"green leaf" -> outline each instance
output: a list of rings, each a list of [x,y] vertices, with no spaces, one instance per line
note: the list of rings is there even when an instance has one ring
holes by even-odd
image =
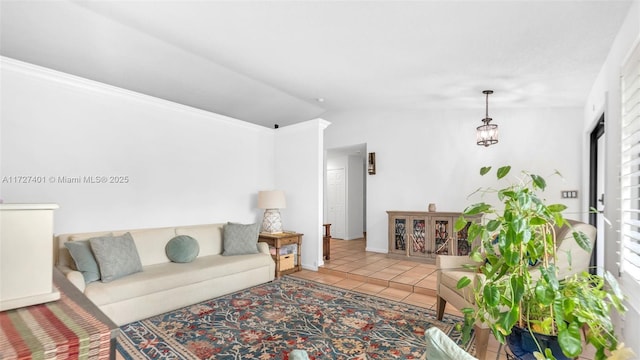
[[[491,169],[491,166],[487,166],[489,167],[482,167],[480,170],[480,175],[483,176],[488,173]]]
[[[563,204],[552,204],[547,206],[547,209],[552,212],[561,212],[567,209],[567,206]]]
[[[464,228],[467,224],[467,222],[465,218],[461,215],[456,220],[454,227],[454,231],[457,232]]]
[[[559,331],[558,336],[558,342],[565,355],[570,358],[574,358],[582,353],[582,345],[580,328],[579,324],[574,322],[569,325],[566,329]]]
[[[516,323],[519,317],[519,310],[518,306],[514,306],[508,311],[500,313],[497,323],[501,328],[506,329],[511,329]]]
[[[548,221],[545,219],[541,217],[537,216],[533,216],[529,221],[530,225],[543,225],[547,223]]]
[[[511,225],[516,233],[521,233],[526,227],[526,223],[523,218],[515,218],[511,223]]]
[[[464,210],[464,214],[467,215],[474,215],[478,214],[483,213],[490,209],[492,207],[488,204],[484,203],[479,203],[471,205]]]
[[[466,276],[464,276],[458,281],[456,287],[458,288],[456,289],[461,289],[471,284],[471,280]]]
[[[483,261],[483,259],[482,254],[481,254],[478,252],[473,252],[470,257],[472,261],[479,262],[479,263]]]
[[[554,291],[558,291],[560,286],[557,276],[558,271],[556,266],[553,264],[549,264],[549,266],[545,269],[547,270],[546,277],[547,280],[549,284]],[[542,267],[541,269],[542,271],[546,268]]]
[[[500,167],[497,172],[497,177],[498,179],[502,179],[504,177],[510,172],[511,168],[511,166],[502,166],[504,167]]]
[[[486,303],[489,307],[496,307],[498,304],[500,300],[500,295],[499,291],[495,286],[491,285],[485,285],[483,292],[484,299]]]
[[[542,190],[545,190],[546,186],[546,181],[541,177],[537,175],[532,174],[530,175],[533,181],[534,187],[536,187]]]
[[[578,231],[573,231],[573,236],[577,244],[584,250],[588,252],[592,252],[592,247],[590,239],[582,232]]]
[[[481,235],[483,231],[483,227],[480,225],[474,222],[472,222],[468,230],[467,236],[468,236],[467,240],[471,242],[475,239]]]
[[[567,298],[563,298],[561,303],[562,305],[562,312],[566,315],[563,317],[567,318],[571,318],[576,307],[576,303],[575,299],[568,297]]]
[[[490,220],[486,225],[487,230],[491,232],[492,232],[498,229],[502,223],[500,222],[502,221],[497,220],[493,219],[495,220]]]
[[[543,283],[539,282],[538,283],[535,288],[535,295],[536,299],[541,305],[546,306],[550,305],[553,301],[554,299],[554,295],[552,291],[546,286]]]
[[[513,251],[510,247],[506,247],[503,249],[501,249],[501,254],[507,265],[513,267],[517,265],[520,261],[519,253],[515,251]]]
[[[525,228],[522,233],[522,241],[525,245],[526,244],[530,241],[532,237],[532,233],[530,229],[531,228]]]
[[[510,279],[511,281],[511,286],[513,294],[513,302],[516,303],[520,302],[524,294],[525,290],[524,284],[524,280],[523,276],[517,275],[518,276],[514,276]]]

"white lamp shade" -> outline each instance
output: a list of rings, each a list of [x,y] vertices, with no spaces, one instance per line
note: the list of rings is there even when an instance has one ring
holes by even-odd
[[[286,208],[286,202],[284,192],[280,190],[273,190],[269,191],[259,191],[258,196],[258,208],[265,209],[281,209]]]

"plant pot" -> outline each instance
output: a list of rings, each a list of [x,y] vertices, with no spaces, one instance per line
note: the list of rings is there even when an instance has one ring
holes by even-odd
[[[506,341],[511,351],[515,357],[521,360],[535,360],[533,353],[539,350],[529,330],[516,327],[514,327],[510,335],[508,335]],[[535,337],[543,352],[546,348],[550,348],[554,356],[558,360],[572,360],[563,354],[561,349],[557,340],[557,336],[546,335],[537,333],[534,332]]]

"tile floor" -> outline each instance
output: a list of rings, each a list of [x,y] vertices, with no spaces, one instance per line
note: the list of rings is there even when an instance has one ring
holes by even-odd
[[[390,259],[384,254],[369,252],[365,251],[365,239],[347,240],[331,239],[331,258],[317,271],[303,270],[292,275],[342,288],[360,292],[435,310],[436,296],[436,282],[435,265],[403,260]],[[488,347],[486,359],[507,359],[505,346],[501,346],[498,341],[491,337]],[[447,305],[445,312],[460,316],[460,312],[451,305]],[[580,360],[593,360],[593,352],[587,349]]]

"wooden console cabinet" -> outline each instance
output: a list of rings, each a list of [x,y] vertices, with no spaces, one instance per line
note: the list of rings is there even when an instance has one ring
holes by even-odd
[[[467,223],[466,227],[454,234],[453,229],[455,222],[462,213],[446,212],[391,211],[387,211],[389,218],[389,246],[388,253],[389,257],[405,259],[409,257],[413,260],[422,260],[426,262],[435,263],[436,255],[468,255],[472,249],[468,241],[468,229],[471,222]],[[480,221],[481,215],[467,219],[473,221]]]
[[[275,272],[276,279],[284,275],[299,271],[301,270],[301,252],[302,238],[303,234],[292,232],[287,232],[283,233],[272,234],[264,233],[260,233],[258,241],[267,243],[270,247],[275,248],[275,255],[271,253],[276,265]],[[296,252],[291,254],[281,254],[281,250],[284,246],[296,244]]]

